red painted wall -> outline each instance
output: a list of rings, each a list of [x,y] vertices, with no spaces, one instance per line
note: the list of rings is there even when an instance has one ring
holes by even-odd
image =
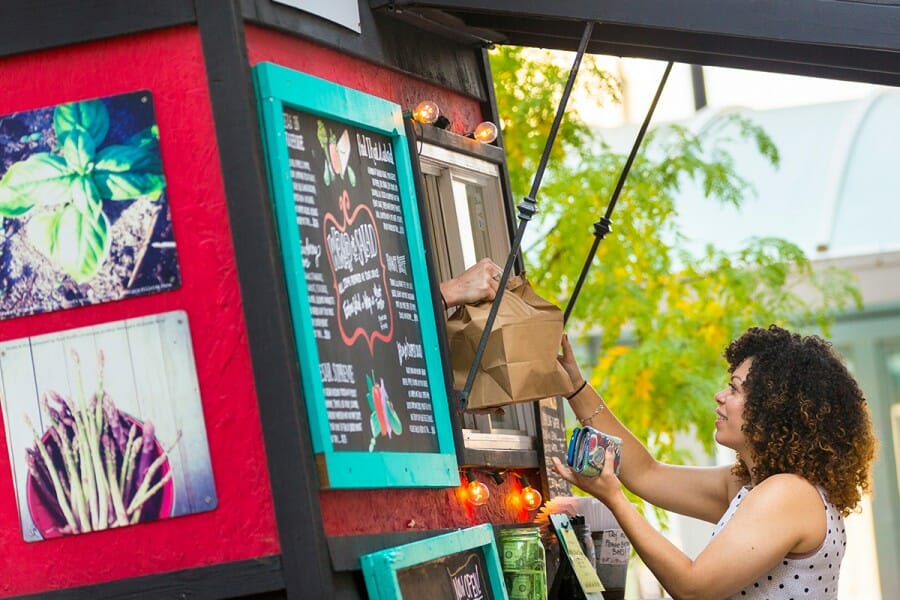
[[[0,325],[0,341],[173,310],[186,310],[189,319],[219,506],[214,511],[133,526],[33,543],[24,543],[17,513],[5,436],[0,441],[0,596],[20,595],[275,554],[280,552],[244,322],[204,64],[198,32],[191,26],[0,59],[0,115],[62,103],[145,89],[152,91],[161,140],[161,148],[183,284],[178,290],[109,303],[2,321]]]
[[[492,498],[485,506],[473,507],[457,498],[457,488],[437,489],[329,490],[320,492],[321,508],[325,533],[331,536],[399,531],[414,529],[434,529],[464,527],[487,522],[498,524],[529,520],[530,515],[511,505],[508,500],[517,489],[517,482],[507,482],[498,486],[483,474],[478,476],[492,491]],[[247,26],[246,35],[250,63],[271,62],[312,75],[395,102],[405,110],[410,110],[420,101],[427,98],[435,101],[451,122],[451,131],[462,134],[472,130],[483,119],[478,101],[413,77],[330,50],[291,36],[254,26]],[[538,476],[529,472],[529,477],[536,481]]]

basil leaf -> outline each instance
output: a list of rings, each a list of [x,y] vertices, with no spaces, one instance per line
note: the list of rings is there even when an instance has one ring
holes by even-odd
[[[75,177],[70,187],[71,198],[74,205],[80,212],[94,219],[98,219],[103,207],[99,191],[93,181],[90,177]]]
[[[84,283],[96,274],[105,259],[109,246],[109,221],[101,211],[96,219],[78,210],[74,204],[69,204],[53,212],[37,215],[30,221],[26,229],[29,239],[36,248],[48,257],[74,279],[77,283]]]
[[[66,133],[74,129],[79,129],[89,134],[98,147],[106,137],[109,127],[109,117],[107,109],[100,100],[81,101],[57,106],[54,111],[53,122],[57,136],[61,137]]]
[[[144,147],[114,145],[102,149],[97,156],[92,176],[102,197],[114,200],[128,200],[146,195],[156,200],[165,188],[165,183],[159,154]]]
[[[85,131],[78,129],[73,129],[64,133],[61,137],[62,155],[72,171],[83,175],[89,172],[92,167],[92,163],[96,150],[96,145],[90,135]]]
[[[159,153],[159,133],[157,125],[153,125],[132,136],[127,142],[126,145],[147,149],[149,151]]]
[[[0,215],[8,217],[16,217],[26,213],[37,204],[50,206],[67,202],[70,198],[70,186],[73,175],[62,157],[45,153],[31,155],[28,159],[13,164],[0,180]]]

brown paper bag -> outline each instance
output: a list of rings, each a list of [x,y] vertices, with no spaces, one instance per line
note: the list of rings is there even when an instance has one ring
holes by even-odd
[[[571,392],[570,378],[557,360],[563,329],[563,315],[559,308],[534,293],[524,274],[510,277],[493,325],[468,401],[468,411],[536,400]],[[463,389],[491,308],[490,301],[475,305],[464,305],[451,315],[447,324],[448,340],[455,387],[459,390]]]

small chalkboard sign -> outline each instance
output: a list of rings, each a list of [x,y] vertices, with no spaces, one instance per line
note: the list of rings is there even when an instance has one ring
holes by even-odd
[[[507,599],[507,594],[492,527],[489,523],[361,556],[360,561],[369,596],[372,600],[423,599],[480,600]]]
[[[454,486],[459,480],[434,311],[402,114],[397,104],[265,62],[255,68],[269,174],[286,276],[305,402],[309,417],[322,487],[343,488]]]
[[[572,496],[570,483],[558,475],[553,468],[551,458],[556,457],[564,464],[566,463],[567,447],[564,416],[561,398],[557,397],[550,397],[539,401],[540,430],[542,441],[539,447],[544,467],[541,471],[544,497],[548,499],[563,496]]]

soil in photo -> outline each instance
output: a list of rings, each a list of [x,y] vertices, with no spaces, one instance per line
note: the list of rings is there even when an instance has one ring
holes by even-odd
[[[181,285],[170,215],[164,193],[157,201],[146,198],[123,202],[104,201],[104,212],[111,221],[109,254],[96,275],[80,285],[32,246],[25,232],[25,219],[4,219],[0,233],[0,319],[46,312],[115,300],[130,296],[177,288]]]

